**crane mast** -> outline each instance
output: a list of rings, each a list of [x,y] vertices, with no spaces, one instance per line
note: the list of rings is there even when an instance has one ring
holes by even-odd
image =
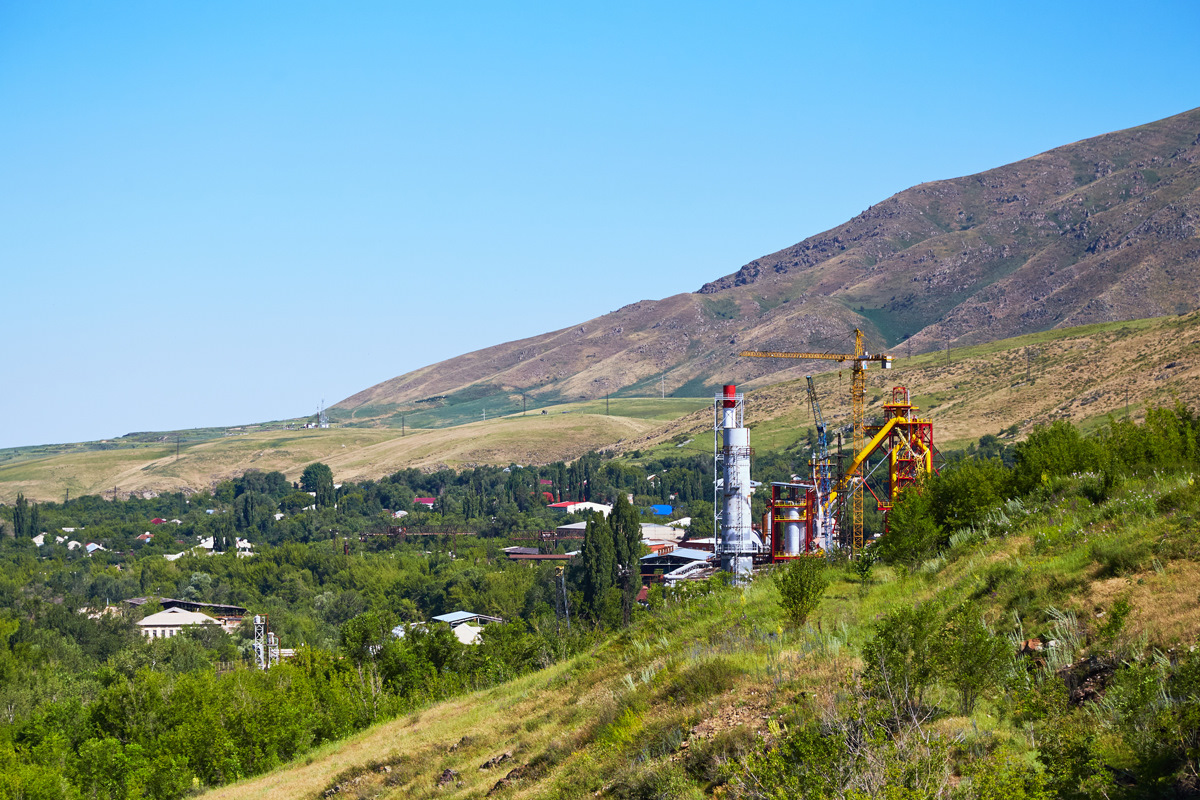
[[[808,396],[814,417],[817,435],[817,443],[815,455],[812,462],[819,492],[822,498],[828,497],[831,483],[831,475],[827,431],[816,392],[813,376],[806,376]]]

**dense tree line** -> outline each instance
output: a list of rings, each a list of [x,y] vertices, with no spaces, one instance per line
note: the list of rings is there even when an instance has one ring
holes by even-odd
[[[964,455],[902,496],[891,513],[888,534],[875,545],[879,557],[915,566],[946,548],[954,532],[978,526],[1007,500],[1053,492],[1061,479],[1078,476],[1088,499],[1095,503],[1104,502],[1124,477],[1200,468],[1200,420],[1184,405],[1167,408],[1150,408],[1143,423],[1112,419],[1096,436],[1086,437],[1075,427],[1062,420],[1034,429],[1025,440],[998,451],[981,446],[976,452]]]
[[[216,785],[257,773],[407,708],[547,665],[594,640],[606,626],[628,625],[636,613],[641,512],[626,497],[642,505],[672,497],[685,515],[690,497],[701,514],[712,514],[697,481],[706,459],[671,459],[636,468],[590,454],[569,465],[490,467],[428,473],[404,469],[381,479],[336,485],[329,466],[313,463],[294,484],[280,473],[253,470],[202,493],[115,500],[86,495],[63,503],[18,503],[0,510],[10,535],[0,539],[0,797],[180,797],[196,784]],[[558,498],[616,503],[612,517],[591,522],[585,547],[590,558],[604,540],[603,574],[572,568],[566,585],[575,622],[569,636],[560,624],[554,567],[510,563],[501,551],[510,533],[543,529],[579,519],[546,508]],[[140,637],[135,620],[160,609],[155,601],[117,613],[98,613],[144,596],[238,605],[268,616],[284,647],[299,649],[295,658],[264,673],[250,668],[252,630],[197,629],[163,641]],[[394,511],[407,511],[403,525],[476,531],[477,537],[429,537],[398,543],[381,537],[360,545],[355,534],[395,524]],[[464,646],[432,616],[466,609],[506,619],[485,629],[481,646]],[[92,556],[66,546],[71,539],[105,546]],[[238,537],[252,541],[256,554],[242,559],[233,550]],[[433,510],[415,503],[416,497],[435,497]],[[212,552],[193,548],[211,536]],[[351,555],[342,553],[343,538],[354,543]],[[41,548],[29,540],[46,532]]]

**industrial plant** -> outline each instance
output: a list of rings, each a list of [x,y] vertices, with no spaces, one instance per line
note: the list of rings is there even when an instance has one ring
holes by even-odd
[[[834,360],[851,363],[851,448],[848,465],[843,457],[839,432],[836,475],[828,433],[812,376],[807,376],[807,392],[817,433],[807,477],[789,482],[771,482],[762,520],[755,526],[752,511],[752,494],[762,486],[751,479],[751,447],[744,419],[744,398],[732,384],[726,385],[714,401],[714,530],[719,532],[715,549],[721,567],[738,583],[748,580],[755,566],[805,557],[824,557],[837,549],[856,557],[864,550],[864,494],[870,492],[883,516],[883,533],[887,531],[887,517],[900,493],[935,469],[932,421],[918,418],[907,387],[893,386],[882,424],[867,426],[865,418],[866,368],[873,362],[886,370],[892,367],[892,356],[867,352],[861,330],[855,330],[855,353],[742,351],[744,357]],[[886,482],[876,481],[878,489],[869,480],[886,464]]]

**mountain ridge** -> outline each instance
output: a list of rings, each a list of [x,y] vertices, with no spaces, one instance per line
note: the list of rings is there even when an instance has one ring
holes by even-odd
[[[873,205],[843,224],[758,259],[691,292],[634,302],[594,319],[539,335],[488,347],[406,373],[352,395],[333,407],[349,424],[395,424],[395,416],[424,402],[428,408],[478,398],[540,404],[646,392],[651,386],[680,395],[702,394],[727,381],[755,387],[829,367],[825,364],[738,359],[740,349],[848,351],[855,326],[865,330],[872,351],[902,344],[910,353],[977,343],[1056,328],[1182,313],[1200,305],[1200,129],[1200,108],[1164,120],[1083,140],[978,174],[918,184]]]

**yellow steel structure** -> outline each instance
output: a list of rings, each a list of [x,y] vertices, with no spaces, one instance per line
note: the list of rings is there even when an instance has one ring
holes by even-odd
[[[888,437],[896,427],[902,428],[916,421],[901,417],[894,417],[888,421],[875,435],[866,446],[856,453],[850,467],[845,476],[833,486],[828,499],[828,503],[832,503],[845,488],[851,478],[861,467],[866,460]],[[933,471],[933,452],[921,442],[915,438],[911,440],[905,439],[904,444],[915,453],[917,453],[920,463],[919,469],[927,473]],[[895,453],[890,457],[895,460]]]
[[[862,331],[855,328],[855,352],[850,354],[830,353],[765,351],[742,351],[739,355],[748,357],[833,360],[841,362],[850,361],[852,369],[851,395],[853,432],[853,452],[856,456],[864,452],[865,444],[864,408],[865,402],[865,367],[867,362],[880,362],[886,370],[891,367],[892,356],[881,354],[871,355],[866,352]],[[850,471],[846,473],[841,485],[851,483],[851,496],[853,547],[855,554],[863,548],[863,483],[861,479],[862,459],[856,458]]]

